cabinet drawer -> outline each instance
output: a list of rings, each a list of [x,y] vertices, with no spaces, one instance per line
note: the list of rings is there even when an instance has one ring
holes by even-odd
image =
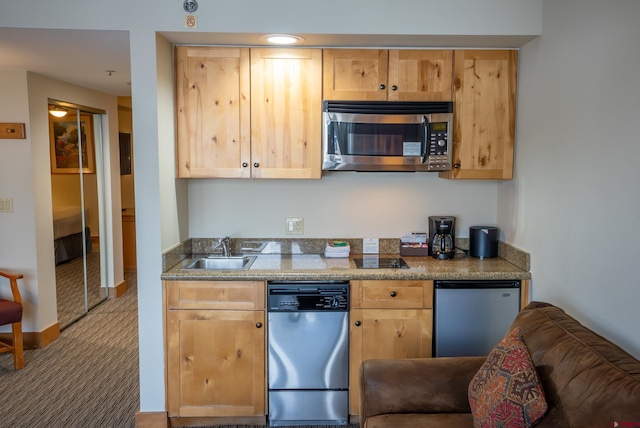
[[[433,281],[393,280],[361,280],[361,281],[351,281],[351,301],[352,307],[359,308],[376,308],[380,309],[389,308],[424,308],[428,309],[432,308],[433,296]]]
[[[167,304],[168,309],[217,309],[240,310],[260,310],[265,308],[265,283],[261,281],[165,281]]]

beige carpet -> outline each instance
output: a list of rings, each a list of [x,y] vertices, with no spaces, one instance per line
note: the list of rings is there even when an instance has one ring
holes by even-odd
[[[56,290],[58,319],[62,330],[85,315],[85,297],[84,284],[83,261],[82,257],[77,258],[56,266]],[[105,300],[100,289],[100,253],[95,250],[87,254],[87,298],[89,310]]]
[[[45,348],[25,351],[25,368],[14,372],[12,354],[0,354],[0,428],[135,428],[135,413],[139,407],[139,373],[137,311],[137,291],[135,274],[126,274],[127,290],[122,297],[106,301],[63,331],[58,339]]]

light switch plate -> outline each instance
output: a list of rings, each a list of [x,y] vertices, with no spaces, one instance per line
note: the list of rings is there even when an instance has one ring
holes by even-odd
[[[0,139],[25,139],[25,123],[0,123]]]
[[[11,198],[0,198],[0,212],[8,213],[12,213],[13,211],[13,199]]]
[[[304,235],[304,221],[303,217],[287,217],[285,223],[285,233],[288,235]]]

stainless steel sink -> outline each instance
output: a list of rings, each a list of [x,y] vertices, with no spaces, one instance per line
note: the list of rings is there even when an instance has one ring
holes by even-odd
[[[193,261],[182,269],[192,270],[194,269],[207,270],[248,270],[257,257],[255,256],[237,256],[233,257],[209,257],[199,258]]]

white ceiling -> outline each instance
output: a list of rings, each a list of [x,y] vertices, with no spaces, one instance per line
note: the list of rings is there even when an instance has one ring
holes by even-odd
[[[41,29],[0,27],[0,70],[26,70],[113,95],[131,96],[131,74],[128,31]],[[536,37],[532,36],[478,36],[378,35],[337,35],[303,34],[306,40],[304,45],[308,47],[354,46],[371,47],[480,47],[513,48],[519,47]],[[259,38],[260,34],[183,33],[177,32],[162,33],[171,43],[184,44],[208,44],[253,46],[265,44]]]
[[[114,95],[127,96],[131,95],[130,77],[129,35],[127,31],[69,30],[10,28],[0,27],[0,69],[9,70],[26,70],[78,85]],[[114,70],[109,77],[107,70]]]

